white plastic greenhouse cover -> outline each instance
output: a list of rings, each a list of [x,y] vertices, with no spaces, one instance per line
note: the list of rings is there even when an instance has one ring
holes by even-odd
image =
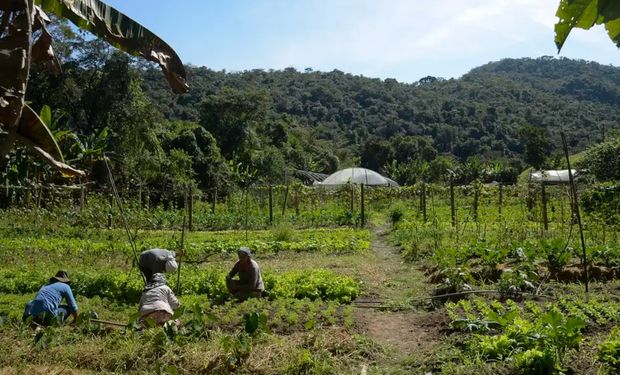
[[[537,171],[531,172],[530,177],[530,181],[543,182],[551,184],[569,184],[569,177],[568,170],[546,170],[544,171]],[[572,173],[574,178],[576,179],[579,172],[578,170],[572,169]]]
[[[330,175],[322,182],[316,185],[343,185],[349,183],[361,184],[375,186],[400,186],[395,181],[383,176],[376,172],[365,168],[348,168],[336,172]]]

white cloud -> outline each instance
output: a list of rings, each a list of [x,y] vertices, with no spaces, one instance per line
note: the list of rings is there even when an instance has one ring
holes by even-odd
[[[311,62],[317,66],[345,60],[374,65],[380,67],[396,63],[411,62],[431,58],[456,58],[499,47],[508,49],[511,44],[525,43],[539,37],[542,31],[549,37],[548,33],[554,22],[555,1],[520,0],[516,1],[500,0],[457,1],[451,0],[421,1],[388,0],[380,2],[358,2],[359,6],[347,13],[324,21],[320,30],[314,30],[298,39],[293,37],[280,48],[282,53],[274,57],[274,62],[281,58],[280,63],[297,65],[302,62]],[[552,39],[547,40],[552,46]]]

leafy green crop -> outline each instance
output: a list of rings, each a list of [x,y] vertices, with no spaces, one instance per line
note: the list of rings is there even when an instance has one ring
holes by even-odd
[[[578,347],[581,341],[583,328],[587,325],[586,314],[576,315],[574,310],[565,312],[565,304],[549,303],[542,308],[530,302],[528,306],[524,308],[509,300],[504,304],[496,302],[489,305],[483,299],[474,299],[475,309],[469,300],[446,304],[446,309],[451,320],[451,327],[457,330],[477,332],[469,342],[470,351],[490,360],[502,360],[513,358],[520,373],[547,373],[549,369],[562,366],[566,350]],[[594,300],[577,306],[584,310],[600,306],[608,310],[611,305]]]
[[[347,302],[353,300],[359,295],[360,289],[359,284],[350,277],[338,275],[328,270],[315,269],[306,271],[291,271],[278,274],[264,273],[263,277],[270,299],[290,298],[318,300],[333,300]],[[85,271],[77,270],[72,273],[72,287],[74,294],[89,297],[97,296],[124,303],[135,303],[139,301],[142,291],[143,284],[136,271],[130,275],[112,269],[108,270],[93,270]],[[197,269],[187,268],[181,276],[181,282],[183,295],[190,294],[203,296],[217,303],[221,303],[232,298],[225,286],[225,271],[216,268],[210,269]],[[47,280],[52,270],[25,270],[12,269],[8,270],[0,270],[0,293],[21,294],[36,292]]]
[[[615,327],[605,341],[598,345],[598,360],[604,363],[617,373],[620,369],[620,329],[617,327]]]

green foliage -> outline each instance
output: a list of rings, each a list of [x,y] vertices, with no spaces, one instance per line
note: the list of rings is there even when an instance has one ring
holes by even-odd
[[[585,157],[576,165],[580,168],[583,169],[585,174],[593,177],[599,182],[620,181],[620,138],[617,138],[610,141],[604,142],[590,148],[586,152]]]
[[[585,188],[580,194],[583,210],[602,219],[605,224],[615,225],[620,223],[620,184],[617,182],[606,182],[604,183],[596,183]]]
[[[547,350],[529,349],[520,353],[519,353],[514,356],[515,367],[518,374],[527,375],[544,375],[552,373],[555,368],[555,361],[551,352]]]
[[[252,351],[253,345],[251,337],[246,332],[242,332],[236,335],[227,335],[222,338],[220,342],[222,349],[226,354],[226,363],[229,371],[233,371],[243,364],[244,361],[248,358]]]
[[[249,231],[248,235],[252,240],[246,241],[244,232],[225,231],[202,233],[188,233],[185,240],[185,251],[190,261],[202,261],[212,254],[235,254],[240,246],[249,246],[255,254],[274,254],[282,251],[299,252],[313,252],[327,254],[365,253],[370,246],[370,233],[365,230],[348,229],[328,229],[298,230],[287,232],[293,236],[287,241],[274,239],[277,233],[270,231]],[[87,254],[91,256],[122,255],[132,256],[131,249],[122,231],[108,231],[102,235],[90,230],[76,230],[76,228],[58,228],[55,233],[49,234],[45,230],[23,233],[20,229],[0,231],[4,235],[0,240],[0,254],[11,254],[15,256],[31,252],[47,257],[51,254],[71,256]],[[166,246],[173,249],[178,247],[179,233],[168,231],[152,231],[139,237],[139,246],[143,249]]]
[[[518,131],[525,141],[525,148],[524,159],[526,163],[538,170],[542,168],[546,161],[549,146],[549,142],[546,137],[545,130],[528,125],[525,125]]]
[[[266,288],[270,294],[270,298],[297,298],[299,299],[308,298],[312,300],[318,299],[327,300],[337,300],[343,302],[348,302],[356,298],[359,294],[359,284],[349,277],[336,275],[330,271],[324,270],[317,269],[310,271],[292,271],[281,274],[280,277],[271,277],[268,273],[264,277]]]
[[[546,255],[550,271],[557,273],[561,271],[572,257],[573,249],[567,246],[567,244],[562,238],[556,238],[549,240],[540,240],[540,247],[542,254]]]
[[[604,303],[593,300],[579,304],[576,300],[569,303],[547,304],[542,308],[531,303],[526,310],[508,299],[505,305],[495,302],[490,305],[481,299],[475,299],[473,304],[465,300],[454,303],[447,303],[446,307],[453,329],[479,332],[469,342],[471,353],[480,354],[488,360],[504,360],[512,358],[519,373],[548,373],[549,369],[562,369],[566,351],[578,347],[582,338],[582,333],[587,324],[586,317],[575,315],[575,310],[565,310],[568,305],[580,311],[593,311],[600,309],[617,320],[618,307],[611,303]]]
[[[404,213],[404,208],[402,204],[394,204],[390,209],[389,213],[389,217],[391,222],[394,226],[399,222],[400,222],[403,217]]]
[[[620,371],[620,331],[616,326],[607,338],[603,342],[598,345],[598,353],[597,353],[599,361],[605,363],[611,370],[616,371]]]
[[[497,287],[501,297],[515,299],[523,292],[528,292],[532,293],[536,291],[535,282],[538,281],[538,274],[526,265],[526,266],[516,270],[508,269],[503,272],[497,284]]]
[[[308,349],[301,349],[291,353],[291,359],[282,370],[282,374],[288,374],[292,375],[301,374],[308,374],[306,375],[315,374],[317,375],[322,374],[335,374],[333,367],[330,362],[320,356],[315,355]]]
[[[508,59],[478,67],[456,81],[428,77],[413,85],[354,76],[337,71],[329,72],[266,71],[256,70],[237,73],[216,72],[202,67],[188,67],[193,83],[191,93],[174,97],[161,80],[160,73],[151,69],[136,69],[125,56],[109,53],[94,41],[86,41],[79,35],[68,33],[61,40],[65,47],[75,46],[76,54],[64,53],[65,74],[61,80],[34,68],[27,98],[36,110],[46,105],[61,115],[58,129],[72,133],[85,145],[106,128],[109,132],[104,149],[114,155],[113,166],[121,190],[138,186],[153,200],[169,202],[183,197],[179,192],[188,180],[210,194],[228,195],[234,182],[226,161],[241,162],[257,171],[256,181],[284,182],[286,168],[330,173],[341,165],[363,164],[377,170],[390,169],[400,181],[446,181],[446,170],[458,170],[457,164],[473,156],[484,155],[482,162],[501,163],[502,170],[487,174],[488,178],[506,182],[514,180],[515,172],[522,169],[523,159],[541,156],[525,143],[534,141],[519,135],[519,124],[529,124],[536,129],[545,129],[551,145],[558,145],[559,122],[571,136],[570,147],[580,149],[600,139],[591,136],[595,127],[616,128],[618,91],[613,83],[619,73],[616,68],[565,59]],[[105,181],[104,170],[86,157],[78,158],[78,148],[68,144],[68,159],[79,159],[78,164],[91,172],[91,177],[100,187]],[[39,172],[16,153],[10,157],[14,165],[19,165],[21,185]],[[86,81],[90,84],[83,86],[76,83]],[[531,103],[549,103],[532,107]]]
[[[280,242],[290,242],[294,236],[294,232],[293,227],[286,223],[282,223],[275,226],[271,229],[272,235],[274,240]]]
[[[620,6],[615,1],[595,0],[581,0],[577,1],[565,0],[560,0],[556,15],[559,19],[555,26],[555,43],[560,51],[570,32],[575,27],[587,30],[596,25],[604,24],[610,38],[617,46],[620,46]]]
[[[253,335],[260,330],[266,331],[267,327],[267,319],[266,315],[257,313],[256,311],[252,313],[247,313],[243,315],[244,327],[245,332],[250,335]]]
[[[338,275],[326,270],[317,269],[306,271],[291,271],[275,275],[267,272],[262,274],[270,299],[288,298],[330,300],[348,302],[354,299],[359,295],[360,289],[359,284],[350,277]],[[72,272],[74,294],[89,297],[97,296],[122,303],[137,303],[142,293],[143,283],[135,271],[130,275],[114,270],[93,270],[83,271],[77,270]],[[181,276],[182,293],[200,295],[217,303],[221,303],[232,298],[226,289],[225,278],[225,272],[219,269],[187,269]],[[0,292],[17,294],[34,293],[39,289],[54,271],[48,269],[28,270],[6,269],[0,271],[2,282],[0,282]]]

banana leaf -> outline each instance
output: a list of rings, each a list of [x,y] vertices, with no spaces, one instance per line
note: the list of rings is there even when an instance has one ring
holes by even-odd
[[[35,145],[39,147],[56,159],[62,162],[63,158],[62,153],[52,133],[39,116],[29,105],[25,105],[23,109],[17,132],[20,136],[27,139]]]
[[[148,60],[159,64],[174,93],[182,93],[187,92],[188,88],[185,69],[180,59],[174,50],[165,42],[143,26],[112,7],[98,0],[35,0],[36,4],[40,6],[44,11],[52,13],[59,17],[68,19],[81,29],[88,31],[104,39],[115,47],[131,54],[140,56]]]
[[[66,176],[83,176],[84,172],[76,169],[64,163],[62,153],[54,137],[49,129],[42,120],[30,106],[25,105],[21,117],[17,132],[20,137],[20,141],[34,151],[48,163],[57,169]]]

